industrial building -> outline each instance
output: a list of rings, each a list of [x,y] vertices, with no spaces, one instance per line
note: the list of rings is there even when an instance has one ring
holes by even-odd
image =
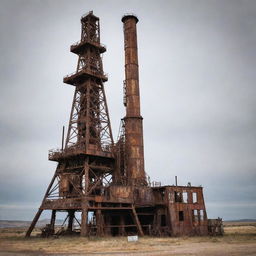
[[[109,79],[103,70],[102,55],[106,50],[106,46],[101,44],[99,19],[92,11],[81,17],[81,40],[71,46],[70,51],[78,56],[77,70],[63,79],[64,83],[73,86],[75,91],[71,110],[69,123],[65,143],[63,136],[62,148],[49,151],[49,160],[57,162],[57,167],[37,213],[25,236],[30,236],[43,210],[51,210],[51,221],[43,231],[47,236],[56,234],[55,220],[57,211],[66,213],[66,225],[62,232],[67,234],[78,233],[82,236],[105,236],[109,235],[120,236],[137,234],[141,236],[145,235],[158,236],[205,235],[216,232],[213,228],[209,226],[204,200],[202,187],[172,185],[166,186],[150,182],[146,174],[144,166],[143,123],[140,108],[139,72],[138,59],[137,36],[136,27],[139,19],[134,15],[129,14],[122,17],[124,36],[125,68],[124,93],[124,105],[127,113],[121,120],[121,127],[118,140],[114,143],[111,127],[104,84]],[[78,219],[77,214],[81,214]]]

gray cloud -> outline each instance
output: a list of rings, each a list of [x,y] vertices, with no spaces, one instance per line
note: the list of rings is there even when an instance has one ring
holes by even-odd
[[[203,185],[209,217],[222,216],[227,219],[236,218],[255,218],[255,194],[256,140],[255,101],[256,23],[256,1],[191,1],[93,1],[75,1],[5,0],[0,2],[0,31],[1,35],[0,50],[0,84],[1,88],[0,101],[0,156],[0,218],[17,218],[30,219],[41,199],[54,171],[55,165],[47,160],[47,150],[60,145],[62,124],[67,125],[74,87],[62,84],[62,77],[75,70],[77,57],[69,52],[69,46],[80,38],[80,16],[91,9],[101,18],[101,42],[107,45],[107,52],[104,56],[104,69],[109,75],[109,81],[105,84],[114,135],[117,136],[120,118],[125,114],[122,104],[122,81],[124,77],[124,60],[121,16],[127,12],[134,12],[139,16],[138,35],[142,112],[144,119],[146,170],[153,180],[160,180],[166,184],[174,184],[174,175],[178,175],[180,184],[185,184],[189,181],[196,185]],[[12,207],[17,207],[17,214],[10,215]],[[19,206],[24,204],[24,210]]]

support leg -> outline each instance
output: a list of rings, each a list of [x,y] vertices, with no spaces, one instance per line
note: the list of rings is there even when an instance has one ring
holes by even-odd
[[[132,207],[132,215],[138,230],[138,232],[140,236],[144,236],[144,234],[139,220],[135,209],[133,205]]]
[[[31,233],[33,230],[43,210],[39,208],[39,209],[32,222],[29,228],[26,233],[25,237],[30,237]]]
[[[119,235],[124,236],[125,234],[125,229],[124,225],[125,225],[124,215],[120,215],[120,225],[121,227],[119,229]]]
[[[105,213],[105,221],[104,219],[105,225],[105,234],[110,236],[111,234],[111,226],[110,228],[111,222],[111,218],[108,212],[106,215]]]
[[[75,211],[74,210],[70,210],[68,214],[69,214],[68,225],[67,231],[68,230],[70,232],[72,232],[73,228],[73,224]]]
[[[30,235],[34,228],[43,210],[44,209],[39,208],[39,209],[32,222],[29,228],[26,233],[25,237],[30,237]],[[56,177],[57,177],[57,171],[55,171],[55,173],[47,189],[44,197],[42,203],[43,204],[47,197],[54,182]],[[57,168],[58,170],[58,167]]]
[[[101,210],[96,210],[96,218],[97,232],[97,236],[103,236],[103,220]]]
[[[56,217],[56,210],[52,210],[51,220],[50,224],[52,229],[54,230]]]
[[[88,226],[87,222],[88,216],[88,201],[87,197],[89,188],[89,158],[87,157],[84,164],[84,194],[82,200],[82,216],[81,225],[81,236],[85,237],[86,236],[88,235]]]
[[[88,232],[88,228],[87,221],[88,213],[87,202],[83,203],[82,209],[82,213],[81,228],[81,236],[85,237],[86,235],[87,237]]]

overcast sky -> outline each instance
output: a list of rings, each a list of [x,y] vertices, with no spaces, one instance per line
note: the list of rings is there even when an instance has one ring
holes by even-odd
[[[124,108],[122,102],[122,82],[124,78],[124,58],[123,35],[121,18],[124,13],[134,13],[139,17],[138,36],[142,114],[144,118],[144,136],[146,172],[151,176],[151,180],[160,181],[164,184],[173,184],[176,174],[180,185],[185,185],[190,182],[194,185],[202,185],[209,218],[223,217],[225,219],[256,218],[256,122],[255,118],[256,100],[256,1],[214,0],[139,1],[117,0],[70,1],[66,0],[0,0],[0,142],[0,219],[12,219],[31,220],[40,204],[44,193],[56,168],[56,164],[48,161],[48,149],[60,147],[62,125],[67,125],[74,91],[74,87],[62,83],[63,76],[76,70],[77,56],[69,52],[69,46],[80,39],[80,16],[91,10],[100,18],[102,43],[107,45],[107,51],[104,55],[104,70],[109,76],[109,80],[105,85],[114,136],[117,136],[120,119],[124,116]]]

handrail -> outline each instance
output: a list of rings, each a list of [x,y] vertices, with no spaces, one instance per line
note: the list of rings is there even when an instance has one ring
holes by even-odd
[[[64,79],[65,79],[72,76],[76,74],[79,74],[81,71],[81,74],[84,70],[85,71],[91,74],[96,75],[102,75],[106,77],[107,78],[108,78],[108,74],[103,72],[104,73],[97,72],[87,68],[83,69],[81,69],[81,70],[77,72],[77,71],[71,73],[65,76],[64,75]]]
[[[49,158],[54,156],[55,155],[59,155],[68,154],[76,152],[80,150],[85,150],[85,148],[77,145],[75,146],[73,146],[63,149],[56,148],[52,149],[49,150],[48,153]],[[101,150],[104,152],[112,152],[112,144],[104,144],[101,146]]]
[[[81,43],[84,42],[88,42],[94,44],[100,45],[102,47],[106,48],[106,45],[104,44],[100,44],[102,43],[96,42],[88,39],[86,40],[80,40],[71,45],[71,47],[73,47],[77,46]]]

